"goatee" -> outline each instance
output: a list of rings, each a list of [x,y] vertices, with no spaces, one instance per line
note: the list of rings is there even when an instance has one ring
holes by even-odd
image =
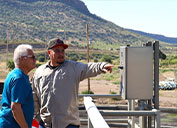
[[[64,61],[63,61],[59,62],[56,62],[60,65],[64,63]]]

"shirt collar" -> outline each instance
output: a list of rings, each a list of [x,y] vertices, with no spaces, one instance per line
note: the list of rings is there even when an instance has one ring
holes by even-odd
[[[51,65],[50,67],[50,62],[49,60],[46,64],[45,68],[48,68],[52,69]],[[67,61],[65,59],[64,63],[59,65],[58,67],[63,66],[67,64]]]

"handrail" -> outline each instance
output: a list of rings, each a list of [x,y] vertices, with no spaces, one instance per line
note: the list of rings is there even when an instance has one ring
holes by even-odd
[[[101,114],[105,116],[157,116],[158,112],[157,114],[156,109],[151,110],[153,111],[149,110],[146,110],[142,111],[144,110],[136,111],[137,110],[133,111],[100,111]]]
[[[121,95],[113,94],[80,94],[78,95],[81,99],[81,97],[87,97],[100,98],[116,98],[121,97]]]
[[[144,110],[136,111],[137,110],[129,111],[105,111],[107,112],[103,111],[98,111],[97,107],[95,105],[92,101],[92,98],[90,97],[84,97],[84,103],[86,110],[88,114],[88,119],[89,117],[88,121],[92,121],[90,126],[90,122],[88,122],[88,128],[109,128],[109,127],[106,122],[103,118],[102,115],[107,116],[105,115],[110,116],[152,116],[156,117],[154,118],[155,126],[153,127],[158,128],[160,127],[160,110],[154,109],[150,110],[146,110],[142,111]],[[110,119],[109,121],[111,121]]]
[[[92,98],[90,97],[84,97],[84,103],[86,110],[88,114],[88,116],[92,124],[93,128],[110,128],[107,123],[106,123],[104,119],[93,102],[92,103]]]

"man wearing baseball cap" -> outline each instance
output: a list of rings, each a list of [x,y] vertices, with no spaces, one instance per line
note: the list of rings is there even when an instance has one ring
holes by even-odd
[[[32,84],[33,86],[35,106],[35,114],[36,118],[40,123],[40,119],[43,123],[43,128],[79,128],[80,124],[79,114],[78,107],[78,96],[79,82],[89,77],[93,77],[97,75],[102,73],[106,73],[107,71],[112,72],[112,65],[104,62],[90,63],[86,64],[74,61],[69,60],[65,60],[65,51],[68,47],[68,45],[58,38],[56,38],[49,41],[48,46],[48,53],[50,60],[45,64],[40,66],[36,71],[34,75]]]

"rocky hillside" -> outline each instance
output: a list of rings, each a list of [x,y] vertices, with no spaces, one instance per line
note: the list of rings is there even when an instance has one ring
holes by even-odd
[[[78,0],[0,0],[0,38],[1,42],[6,39],[13,40],[27,40],[42,41],[46,41],[51,38],[58,37],[65,40],[69,43],[72,41],[73,44],[77,44],[81,45],[85,42],[86,38],[86,24],[90,25],[89,26],[89,37],[92,42],[111,44],[119,45],[124,44],[133,44],[142,42],[146,42],[154,39],[140,35],[125,29],[94,15],[90,13],[88,9],[82,1]]]
[[[42,0],[45,2],[50,2],[54,1],[63,3],[68,5],[76,9],[77,10],[86,14],[90,14],[90,13],[86,6],[82,1],[78,0]],[[19,1],[23,2],[34,3],[32,2],[42,1],[40,0],[19,0]]]

